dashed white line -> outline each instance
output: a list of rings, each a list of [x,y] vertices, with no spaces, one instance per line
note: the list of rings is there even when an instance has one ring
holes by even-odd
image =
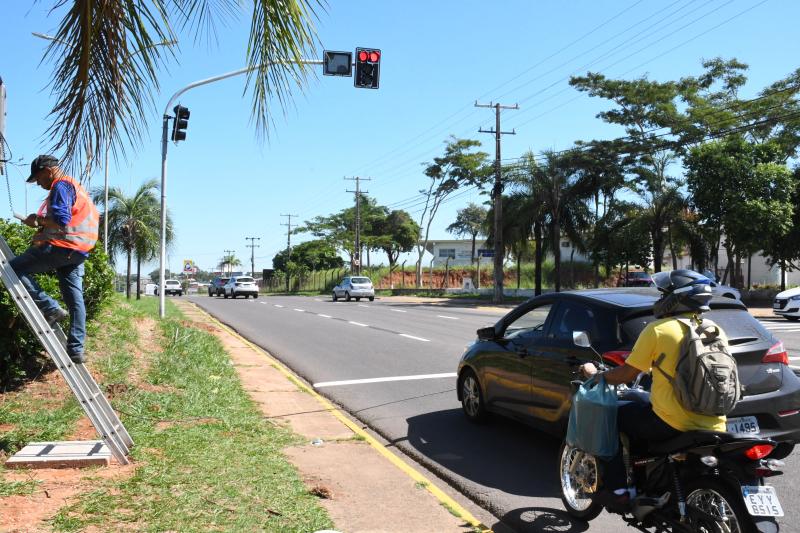
[[[396,309],[390,309],[390,311],[402,313],[406,313],[408,311]]]
[[[426,379],[435,379],[452,378],[456,377],[457,373],[444,373],[440,374],[415,375],[407,376],[402,376],[375,378],[350,380],[323,382],[313,384],[314,388],[359,384],[365,384],[386,382],[415,380]]]
[[[424,342],[430,342],[430,340],[428,339],[423,338],[407,334],[400,333],[399,335],[403,337],[407,338]]]
[[[792,361],[800,361],[800,357],[789,357],[789,360]]]
[[[278,308],[282,308],[285,306],[278,304],[272,304],[276,307]]]
[[[369,308],[370,306],[362,304],[358,304],[359,307],[362,307]]]
[[[300,312],[305,312],[305,310],[304,309],[294,308],[295,311]]]
[[[315,298],[314,301],[318,302],[322,302],[323,300]]]
[[[351,321],[349,321],[347,322],[353,325],[364,327],[368,327],[368,324],[365,324],[357,322]]]
[[[260,304],[265,305],[267,305],[267,303],[262,301],[261,303],[260,301]]]
[[[437,315],[437,317],[445,319],[454,320],[459,320],[459,318],[455,317],[448,316],[444,315]]]
[[[318,316],[325,318],[333,318],[329,315],[323,314],[318,314]]]

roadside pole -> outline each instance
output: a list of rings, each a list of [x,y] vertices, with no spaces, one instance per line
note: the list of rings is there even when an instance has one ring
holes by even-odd
[[[168,114],[170,107],[176,100],[180,96],[191,89],[218,81],[247,73],[262,67],[264,65],[258,65],[241,69],[191,83],[173,94],[165,106],[163,115],[162,144],[161,187],[161,213],[159,275],[159,282],[163,283],[165,275],[166,237],[166,218],[167,202],[166,190],[167,168],[168,138],[168,128],[169,122],[173,117]],[[302,59],[304,60],[289,60],[271,61],[266,65],[270,67],[281,64],[296,64],[323,65],[323,60]],[[165,318],[165,303],[164,290],[159,290],[159,314],[160,318]]]

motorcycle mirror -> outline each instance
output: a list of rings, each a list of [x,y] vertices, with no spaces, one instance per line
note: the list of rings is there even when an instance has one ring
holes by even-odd
[[[591,343],[587,332],[583,331],[573,331],[572,333],[574,345],[585,348],[591,348]]]

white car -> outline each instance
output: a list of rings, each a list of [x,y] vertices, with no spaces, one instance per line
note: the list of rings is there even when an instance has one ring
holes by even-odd
[[[180,281],[168,279],[169,280],[165,280],[164,289],[164,294],[167,295],[174,294],[172,295],[182,296],[183,290]],[[157,296],[159,293],[159,289],[157,286],[154,290],[154,294]]]
[[[785,317],[787,320],[796,321],[800,318],[800,288],[792,288],[777,294],[773,302],[773,311],[776,315]]]
[[[371,301],[374,301],[375,295],[373,284],[368,277],[358,276],[349,276],[344,278],[340,283],[333,288],[332,297],[334,302],[341,298],[349,302],[354,297],[358,302],[362,298],[367,298]]]
[[[739,290],[733,287],[727,285],[723,285],[716,282],[711,283],[712,292],[715,296],[719,296],[734,299],[741,300],[741,294]]]
[[[223,295],[226,300],[228,297],[235,298],[238,296],[243,296],[247,299],[251,296],[257,299],[259,290],[257,285],[252,277],[248,276],[232,276],[223,287]]]

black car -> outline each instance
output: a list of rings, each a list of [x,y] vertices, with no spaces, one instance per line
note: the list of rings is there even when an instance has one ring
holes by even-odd
[[[572,394],[571,383],[580,364],[598,359],[591,349],[575,346],[573,339],[573,331],[586,331],[593,346],[611,366],[623,364],[640,333],[649,322],[655,320],[651,309],[660,295],[654,288],[586,290],[546,294],[531,299],[516,308],[492,326],[478,330],[478,339],[466,348],[458,367],[457,395],[466,416],[473,421],[482,421],[489,411],[510,416],[561,437],[565,434]],[[737,433],[750,432],[782,442],[771,457],[786,456],[800,439],[800,380],[788,365],[788,355],[782,344],[751,315],[740,301],[726,298],[715,298],[710,303],[711,311],[703,315],[717,323],[727,333],[731,352],[737,360],[740,379],[745,388],[742,399],[728,418],[728,430]]]
[[[215,277],[208,286],[208,296],[217,296],[224,295],[224,290],[223,288],[230,278],[228,277]]]

